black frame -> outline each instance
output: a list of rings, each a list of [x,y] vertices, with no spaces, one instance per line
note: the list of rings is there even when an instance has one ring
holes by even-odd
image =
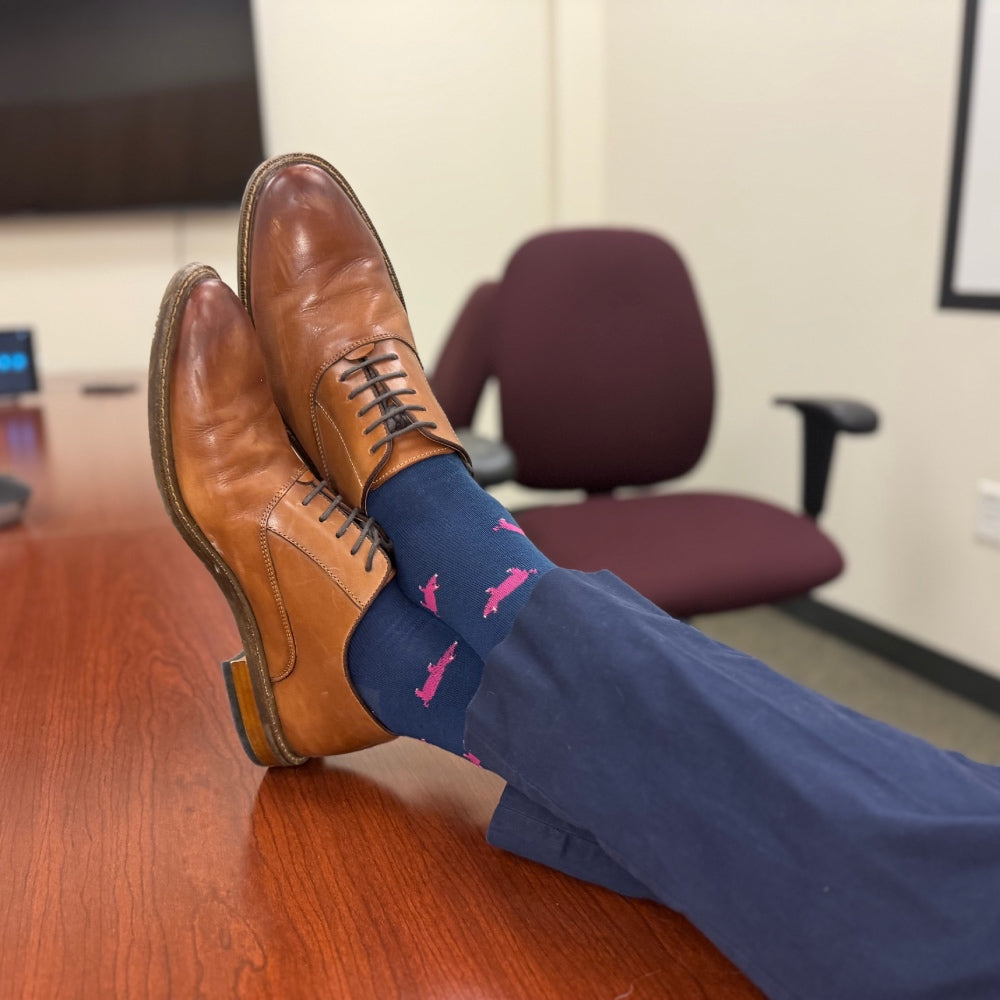
[[[974,72],[974,57],[979,0],[966,0],[959,86],[959,100],[956,124],[948,212],[948,219],[940,301],[940,307],[985,310],[1000,310],[1000,294],[970,294],[957,291],[954,286],[956,249],[962,194],[962,180],[964,175],[972,83]]]

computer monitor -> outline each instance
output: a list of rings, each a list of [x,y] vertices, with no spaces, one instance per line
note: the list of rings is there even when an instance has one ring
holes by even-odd
[[[0,395],[17,395],[38,390],[38,383],[34,360],[31,331],[27,329],[0,331]]]

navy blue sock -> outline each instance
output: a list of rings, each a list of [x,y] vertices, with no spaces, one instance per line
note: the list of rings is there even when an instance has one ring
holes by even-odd
[[[349,676],[363,702],[381,723],[392,732],[424,740],[459,755],[464,755],[465,710],[480,682],[483,665],[476,653],[446,624],[427,615],[404,597],[395,579],[390,581],[362,617],[349,643],[347,659]]]
[[[491,649],[508,634],[515,617],[541,576],[554,566],[520,531],[508,510],[476,484],[457,455],[436,456],[406,467],[369,495],[368,510],[392,540],[399,582],[405,597],[429,610],[463,637],[484,661]]]

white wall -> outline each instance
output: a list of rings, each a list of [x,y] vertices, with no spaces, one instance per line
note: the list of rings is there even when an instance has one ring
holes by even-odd
[[[170,275],[183,263],[199,259],[216,267],[227,281],[235,281],[236,212],[229,211],[163,212],[0,218],[0,328],[27,326],[35,331],[36,360],[43,380],[46,374],[72,371],[91,372],[145,368],[159,301]]]
[[[255,29],[263,90],[266,145],[273,152],[307,148],[332,160],[351,182],[379,230],[399,276],[423,358],[431,367],[462,299],[473,284],[500,271],[511,251],[529,233],[571,220],[600,219],[603,211],[604,6],[602,0],[440,0],[425,5],[407,0],[254,0]]]
[[[482,276],[494,273],[523,232],[548,225],[552,212],[550,60],[549,20],[544,0],[515,0],[501,5],[490,0],[439,0],[429,5],[404,0],[378,0],[364,5],[348,0],[254,0],[255,26],[263,89],[266,143],[271,152],[308,149],[333,161],[353,185],[381,235],[398,274],[425,362],[431,364],[463,292]]]
[[[957,0],[843,0],[804,4],[796,0],[628,0],[608,4],[607,199],[609,218],[655,228],[675,240],[692,266],[714,340],[721,387],[716,433],[707,459],[691,482],[751,490],[791,505],[798,500],[799,438],[793,415],[768,404],[780,392],[844,393],[871,400],[881,410],[884,426],[876,438],[848,438],[839,444],[825,524],[849,555],[848,573],[818,594],[823,600],[1000,675],[1000,551],[973,540],[977,479],[1000,478],[1000,316],[937,309],[960,49],[961,5]]]

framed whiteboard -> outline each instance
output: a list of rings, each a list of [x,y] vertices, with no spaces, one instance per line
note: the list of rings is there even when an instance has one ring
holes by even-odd
[[[966,0],[959,91],[943,276],[940,301],[941,307],[1000,310],[1000,0]]]

